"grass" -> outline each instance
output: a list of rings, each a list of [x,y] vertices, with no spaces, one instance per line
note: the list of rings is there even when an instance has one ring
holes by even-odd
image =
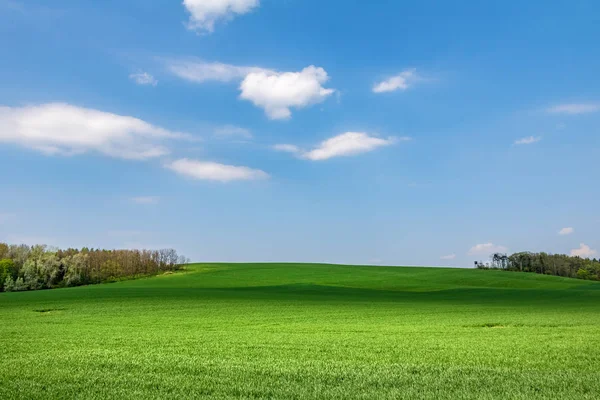
[[[30,398],[162,399],[167,398],[396,399],[597,399],[600,392],[600,283],[531,274],[457,269],[340,266],[308,264],[196,264],[181,273],[95,286],[22,293],[0,293],[0,399]]]

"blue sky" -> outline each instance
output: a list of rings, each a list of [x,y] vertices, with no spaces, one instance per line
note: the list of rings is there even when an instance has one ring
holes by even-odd
[[[462,1],[382,2],[294,0],[138,0],[118,1],[64,0],[48,1],[0,0],[0,168],[3,174],[0,201],[0,240],[77,247],[173,247],[197,261],[301,261],[411,265],[471,266],[474,260],[486,260],[492,251],[547,251],[597,257],[600,250],[599,170],[600,140],[600,53],[598,49],[600,4],[596,1]]]

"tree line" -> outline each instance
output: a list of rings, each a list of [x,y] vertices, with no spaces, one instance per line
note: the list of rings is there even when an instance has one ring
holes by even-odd
[[[482,269],[495,269],[511,271],[530,272],[534,273],[567,277],[591,280],[600,280],[600,260],[583,258],[576,256],[572,256],[561,254],[550,254],[542,252],[538,253],[528,252],[520,252],[510,255],[499,253],[493,254],[489,263],[475,262],[476,267]]]
[[[190,261],[184,257],[179,255],[174,249],[150,250],[109,250],[88,248],[63,250],[43,245],[11,245],[4,243],[0,243],[0,291],[21,291],[68,287],[108,282],[138,277],[154,275],[168,271],[174,271],[180,269],[182,265]]]

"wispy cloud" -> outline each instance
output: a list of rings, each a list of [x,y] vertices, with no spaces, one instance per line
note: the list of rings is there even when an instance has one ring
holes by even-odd
[[[221,138],[229,138],[234,137],[246,139],[252,139],[253,137],[251,131],[245,128],[240,127],[231,125],[227,125],[225,126],[219,127],[214,130],[214,136]]]
[[[198,180],[205,180],[225,182],[240,180],[259,180],[269,178],[269,175],[264,171],[243,166],[238,166],[228,165],[212,162],[208,162],[184,158],[172,162],[165,165],[165,167],[181,175]]]
[[[138,197],[133,197],[130,199],[133,203],[143,205],[151,205],[158,204],[160,200],[160,198],[156,196],[136,196]]]
[[[407,138],[398,139],[393,137],[384,138],[374,137],[362,132],[347,132],[324,141],[316,148],[303,154],[304,158],[315,161],[324,160],[335,157],[355,155],[372,151],[380,147],[390,146],[400,140],[410,140]]]
[[[504,246],[500,245],[496,245],[490,242],[486,243],[474,245],[468,252],[468,255],[473,256],[488,256],[494,253],[505,253],[508,249]]]
[[[139,85],[146,85],[155,86],[159,83],[158,82],[152,75],[146,72],[138,72],[129,75],[129,78]]]
[[[294,145],[290,144],[278,144],[273,146],[274,150],[295,154],[301,158],[314,161],[319,161],[337,157],[356,155],[372,151],[378,148],[392,145],[400,141],[407,141],[412,139],[405,137],[398,138],[394,137],[382,138],[370,135],[363,132],[347,132],[321,142],[318,146],[311,150],[305,151]]]
[[[273,149],[277,151],[290,153],[294,154],[298,154],[302,152],[300,148],[298,146],[290,144],[277,144],[272,146]]]
[[[600,112],[600,103],[568,103],[566,104],[561,104],[553,106],[547,109],[548,113],[575,115],[582,114]]]
[[[569,235],[573,233],[574,233],[574,228],[570,227],[564,227],[566,228],[562,228],[558,233],[560,235]]]
[[[196,83],[203,83],[212,81],[223,82],[240,82],[249,74],[255,72],[261,72],[265,71],[272,72],[263,68],[254,66],[239,66],[216,62],[208,62],[195,58],[185,58],[181,59],[169,59],[165,60],[167,70],[174,75],[185,80]]]
[[[413,69],[407,69],[394,76],[388,78],[374,85],[372,89],[373,93],[378,93],[393,92],[399,90],[404,91],[408,89],[415,83],[420,79],[416,73],[416,69],[412,68]]]
[[[454,260],[456,258],[456,254],[448,254],[450,255],[441,256],[440,259],[443,260]]]
[[[516,145],[524,145],[533,144],[538,142],[541,141],[542,137],[540,136],[535,137],[533,136],[528,136],[530,137],[525,137],[517,140],[513,143]]]

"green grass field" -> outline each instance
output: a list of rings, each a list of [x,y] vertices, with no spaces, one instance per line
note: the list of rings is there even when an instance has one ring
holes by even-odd
[[[600,283],[547,276],[496,271],[429,268],[363,267],[302,264],[195,264],[180,273],[111,284],[33,292],[0,293],[0,399],[67,398],[159,399],[170,398],[384,399],[600,399]]]

